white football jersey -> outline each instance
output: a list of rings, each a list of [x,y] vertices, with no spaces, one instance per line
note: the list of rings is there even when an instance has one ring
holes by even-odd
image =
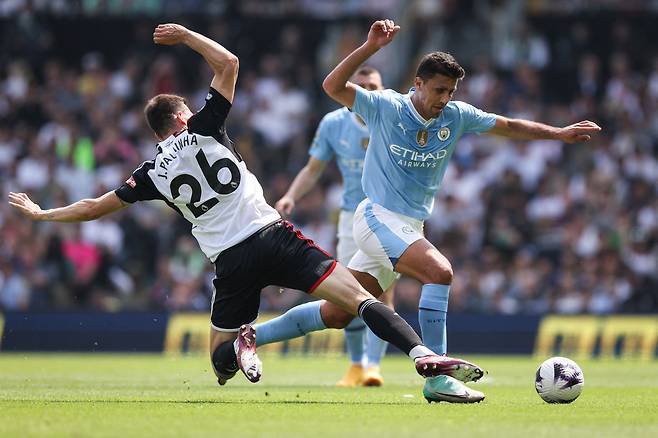
[[[213,262],[221,252],[239,243],[267,225],[280,219],[278,212],[266,203],[261,185],[248,169],[226,134],[224,123],[231,105],[221,94],[211,88],[204,107],[188,120],[188,129],[170,137],[158,144],[158,153],[154,160],[144,162],[116,192],[122,200],[129,203],[142,200],[159,199],[165,202],[192,224],[192,232],[206,256]]]

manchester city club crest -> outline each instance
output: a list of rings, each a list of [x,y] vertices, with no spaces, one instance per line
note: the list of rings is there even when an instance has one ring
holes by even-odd
[[[424,146],[427,144],[428,136],[428,131],[426,130],[418,130],[417,133],[416,139],[419,146]]]
[[[441,128],[440,128],[437,134],[439,139],[442,141],[445,141],[450,135],[450,129],[447,127],[443,127]]]
[[[369,142],[369,137],[365,137],[361,139],[361,146],[364,150],[367,149]]]

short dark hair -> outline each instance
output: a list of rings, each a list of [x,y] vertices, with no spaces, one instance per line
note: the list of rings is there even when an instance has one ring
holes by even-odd
[[[424,80],[430,79],[437,74],[440,74],[455,79],[463,79],[465,75],[465,70],[462,68],[451,54],[444,52],[433,52],[424,56],[421,60],[417,69],[416,76]]]
[[[373,67],[366,65],[362,65],[354,74],[354,76],[363,75],[368,76],[366,75],[376,74],[380,74],[378,70]]]
[[[169,94],[159,94],[150,99],[145,107],[144,112],[148,125],[156,134],[160,138],[164,137],[175,125],[173,116],[178,112],[183,110],[186,103],[185,99],[181,96]]]

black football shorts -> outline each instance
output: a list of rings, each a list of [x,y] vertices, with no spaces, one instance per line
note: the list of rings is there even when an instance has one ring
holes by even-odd
[[[242,324],[251,323],[258,317],[261,290],[266,286],[275,285],[304,291],[310,293],[332,272],[336,264],[334,258],[297,230],[289,222],[280,220],[265,227],[238,244],[222,252],[215,261],[216,277],[213,281],[215,290],[211,307],[211,322],[214,329],[221,331],[237,331]]]

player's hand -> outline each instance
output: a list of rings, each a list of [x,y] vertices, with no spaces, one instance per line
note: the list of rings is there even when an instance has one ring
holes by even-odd
[[[161,24],[156,27],[153,34],[153,40],[156,44],[167,45],[174,45],[182,42],[189,32],[189,30],[182,25],[171,23],[166,24]]]
[[[17,209],[24,215],[31,219],[36,220],[40,219],[43,211],[40,206],[35,203],[24,193],[19,193],[9,192],[9,204]]]
[[[386,45],[392,41],[396,33],[400,30],[400,26],[396,25],[393,21],[386,19],[388,20],[379,20],[373,23],[368,34],[367,42],[374,45],[378,48],[380,48]]]
[[[283,196],[280,200],[275,203],[275,209],[283,216],[289,216],[293,210],[295,206],[295,202],[292,198],[287,196]]]
[[[596,123],[589,121],[582,121],[560,129],[559,139],[567,143],[585,142],[590,140],[592,135],[602,130]]]

